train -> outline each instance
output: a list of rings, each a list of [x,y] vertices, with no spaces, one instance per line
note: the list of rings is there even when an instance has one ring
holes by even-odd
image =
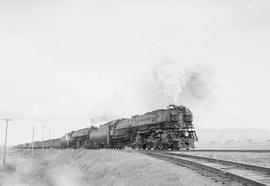
[[[193,116],[190,110],[184,106],[169,105],[166,109],[161,109],[146,113],[142,115],[136,115],[129,118],[123,118],[114,120],[101,125],[98,127],[92,126],[70,132],[64,135],[63,137],[44,141],[36,141],[32,143],[21,144],[16,146],[18,148],[55,148],[64,149],[71,148],[75,149],[82,148],[90,149],[109,148],[121,148],[128,147],[149,150],[176,150],[185,149],[187,150],[195,148],[194,143],[199,140],[193,125]]]

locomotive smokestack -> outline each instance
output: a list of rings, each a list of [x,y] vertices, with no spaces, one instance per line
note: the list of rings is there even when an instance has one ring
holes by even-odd
[[[111,143],[110,134],[110,123],[108,123],[108,127],[107,138],[107,143],[108,147],[111,147]]]

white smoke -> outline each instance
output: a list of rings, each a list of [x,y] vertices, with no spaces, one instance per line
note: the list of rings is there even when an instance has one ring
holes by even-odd
[[[182,63],[170,61],[165,61],[154,69],[152,75],[152,82],[159,93],[167,104],[185,104],[194,103],[194,101],[200,101],[204,100],[211,99],[213,95],[213,90],[215,86],[215,82],[213,81],[214,71],[210,68],[205,66],[199,65],[185,65]]]

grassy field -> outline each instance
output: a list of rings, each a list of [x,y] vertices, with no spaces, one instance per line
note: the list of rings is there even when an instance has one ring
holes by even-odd
[[[117,185],[124,186],[128,185],[133,186],[138,186],[177,185],[189,186],[206,185],[221,185],[221,183],[216,183],[207,177],[204,177],[190,170],[161,160],[155,159],[139,153],[135,152],[104,150],[39,150],[35,151],[35,159],[31,158],[31,150],[10,150],[7,159],[8,165],[6,169],[0,171],[0,186],[75,186],[98,185]]]
[[[252,164],[263,166],[270,167],[270,153],[266,153],[244,152],[184,152],[184,154],[188,154],[202,156],[213,158],[215,158],[227,160],[236,161]]]

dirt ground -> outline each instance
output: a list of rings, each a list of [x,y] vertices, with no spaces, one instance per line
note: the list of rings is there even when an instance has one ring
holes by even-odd
[[[8,151],[6,168],[1,167],[0,174],[0,186],[66,186],[107,185],[111,186],[115,185],[126,186],[126,185],[133,186],[155,186],[160,185],[195,186],[199,185],[212,186],[222,185],[221,183],[217,183],[207,177],[204,177],[191,170],[160,160],[152,158],[137,152],[106,150],[43,150],[36,150],[34,159],[31,156],[31,150],[16,150],[12,149]]]
[[[266,152],[261,153],[255,152],[182,152],[180,153],[195,155],[221,159],[233,161],[237,161],[245,163],[253,164],[261,166],[270,167],[270,153]]]

